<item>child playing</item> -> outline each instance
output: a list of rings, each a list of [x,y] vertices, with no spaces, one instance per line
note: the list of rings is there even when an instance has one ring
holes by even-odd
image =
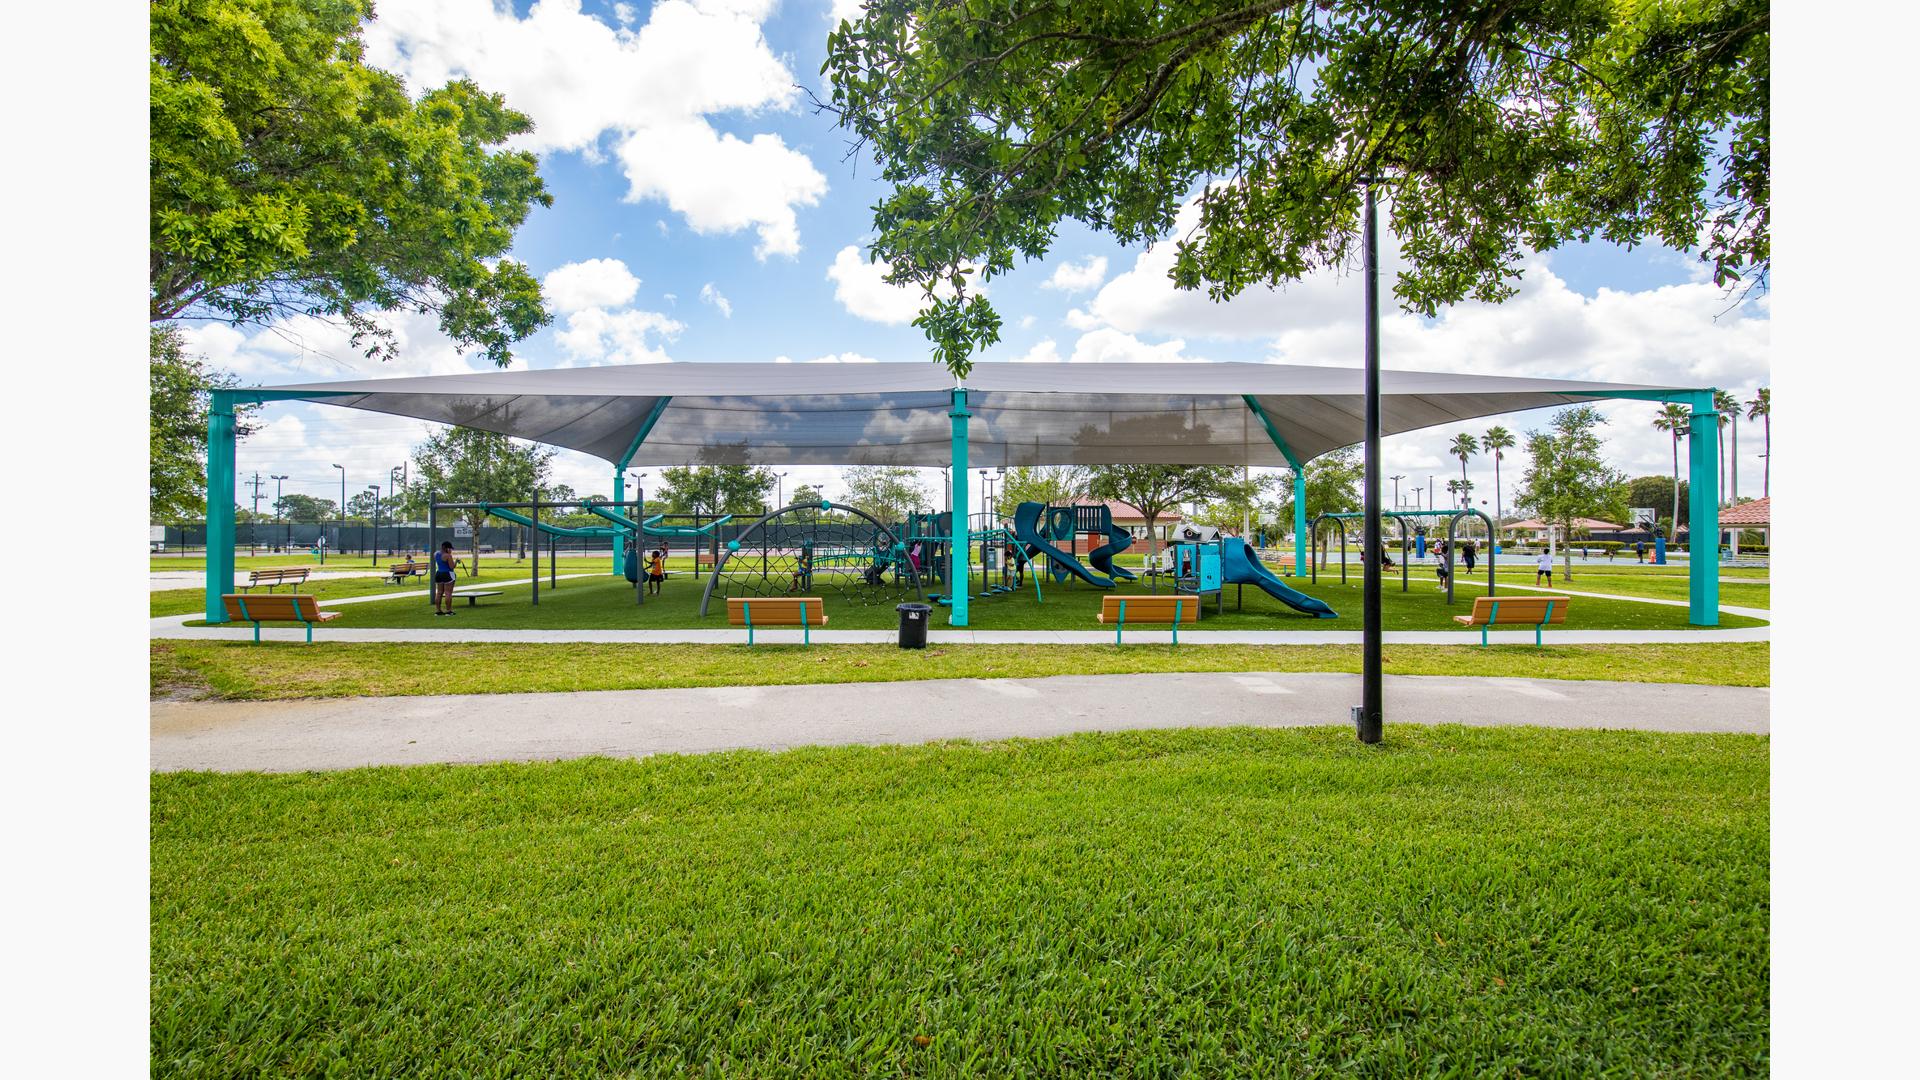
[[[1536,586],[1540,585],[1543,577],[1545,585],[1551,586],[1553,572],[1552,557],[1547,551],[1542,551],[1536,559]]]
[[[665,575],[665,562],[666,552],[663,547],[650,553],[647,568],[648,594],[659,595],[662,589]]]

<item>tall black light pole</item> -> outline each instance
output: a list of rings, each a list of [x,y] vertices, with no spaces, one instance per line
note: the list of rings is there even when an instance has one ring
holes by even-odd
[[[270,478],[276,482],[276,496],[274,507],[278,519],[282,521],[284,533],[283,552],[290,547],[290,525],[287,521],[282,506],[282,483],[289,476],[281,474],[271,474]]]
[[[1368,744],[1378,743],[1383,737],[1382,614],[1380,553],[1382,544],[1381,499],[1381,446],[1377,226],[1376,197],[1373,179],[1366,180],[1364,219],[1365,326],[1364,363],[1364,414],[1363,641],[1362,702],[1354,715],[1359,741]]]
[[[339,507],[339,530],[336,539],[336,547],[343,547],[347,497],[347,480],[345,471],[342,465],[335,463],[332,467],[340,470],[341,492],[342,496]]]
[[[371,517],[372,541],[370,545],[370,565],[378,567],[378,551],[377,547],[378,531],[378,516],[380,508],[380,489],[378,483],[370,486],[365,490],[373,496],[373,504]]]

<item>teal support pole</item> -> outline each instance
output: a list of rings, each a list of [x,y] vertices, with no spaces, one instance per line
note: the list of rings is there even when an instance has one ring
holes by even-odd
[[[235,394],[215,389],[212,393],[209,415],[206,476],[207,542],[205,589],[205,616],[208,623],[228,622],[222,596],[233,591],[235,534],[234,501],[236,457]]]
[[[1243,401],[1261,422],[1272,442],[1288,462],[1294,474],[1294,509],[1295,555],[1293,577],[1302,577],[1308,574],[1306,561],[1308,550],[1304,462],[1294,453],[1253,395],[1243,395]]]
[[[1294,507],[1295,555],[1293,576],[1297,578],[1306,576],[1308,572],[1308,560],[1311,556],[1308,533],[1308,519],[1306,509],[1306,482],[1303,468],[1296,466],[1294,470]]]
[[[968,573],[969,546],[968,531],[968,423],[970,415],[964,387],[953,390],[951,413],[952,433],[950,473],[952,537],[949,546],[948,592],[951,598],[948,624],[958,627],[967,627],[970,580]]]
[[[1692,394],[1689,457],[1689,621],[1693,626],[1718,626],[1719,573],[1719,506],[1718,417],[1714,409],[1713,390],[1696,391]]]
[[[612,541],[612,574],[617,577],[625,575],[624,552],[625,539],[617,534]],[[616,504],[625,502],[625,466],[616,466],[613,483],[613,499]],[[620,512],[625,512],[623,506]]]

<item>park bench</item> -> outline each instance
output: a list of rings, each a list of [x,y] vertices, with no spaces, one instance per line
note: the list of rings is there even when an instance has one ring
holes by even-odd
[[[810,629],[815,626],[825,626],[828,621],[822,600],[816,597],[734,597],[728,599],[728,621],[730,626],[744,626],[748,631],[748,645],[754,644],[754,629],[765,627],[802,627],[804,644],[810,644]]]
[[[1098,622],[1116,625],[1116,645],[1121,644],[1124,627],[1129,624],[1166,624],[1172,626],[1173,644],[1177,645],[1178,626],[1183,622],[1198,621],[1200,613],[1199,598],[1191,595],[1149,596],[1129,595],[1107,595],[1102,598],[1102,608],[1097,617]]]
[[[404,562],[391,564],[388,570],[388,574],[396,585],[409,577],[423,575],[428,571],[430,564],[424,560],[416,562],[410,559]]]
[[[312,594],[291,593],[264,596],[240,594],[224,594],[222,600],[229,620],[252,622],[254,629],[254,640],[259,643],[261,622],[300,622],[306,626],[306,642],[312,643],[313,624],[331,621],[340,617],[340,612],[320,611]]]
[[[1480,626],[1483,647],[1488,644],[1488,627],[1496,625],[1532,625],[1536,631],[1536,646],[1542,645],[1541,634],[1543,626],[1550,624],[1564,624],[1570,598],[1563,596],[1481,596],[1476,598],[1471,615],[1455,616],[1454,621],[1468,627]]]
[[[259,569],[251,571],[248,584],[239,587],[242,592],[248,592],[255,587],[266,586],[271,594],[278,584],[290,584],[296,592],[299,585],[307,580],[310,574],[310,568],[306,567],[291,568]]]
[[[477,600],[481,598],[501,596],[503,592],[499,590],[472,590],[468,591],[456,591],[452,593],[453,597],[466,599],[470,607],[477,607]]]

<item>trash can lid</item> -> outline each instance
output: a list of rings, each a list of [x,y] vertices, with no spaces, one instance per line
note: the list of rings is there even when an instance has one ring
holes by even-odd
[[[903,603],[896,606],[896,612],[931,612],[932,608],[930,605],[922,603]]]

